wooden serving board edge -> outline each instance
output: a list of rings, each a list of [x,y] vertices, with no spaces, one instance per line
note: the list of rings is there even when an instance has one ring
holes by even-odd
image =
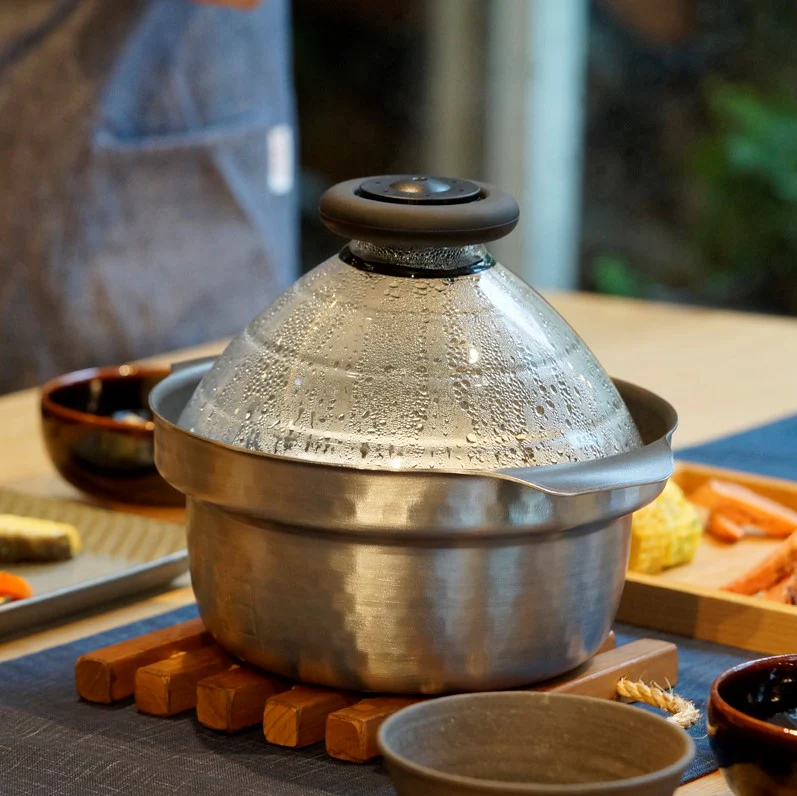
[[[616,621],[770,655],[794,652],[797,647],[797,608],[689,584],[662,580],[654,576],[632,573],[628,573]]]
[[[688,489],[694,488],[701,483],[713,478],[736,482],[746,486],[760,494],[782,502],[793,507],[797,506],[797,482],[772,476],[767,476],[730,469],[686,461],[676,461],[674,469],[673,479]]]

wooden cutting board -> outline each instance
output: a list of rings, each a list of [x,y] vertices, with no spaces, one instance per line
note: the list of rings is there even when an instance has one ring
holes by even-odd
[[[724,544],[705,533],[694,560],[689,564],[672,568],[654,576],[628,572],[617,620],[632,624],[768,654],[794,652],[797,641],[797,606],[783,605],[758,598],[736,595],[720,590],[720,586],[747,571],[772,551],[783,540],[760,538],[746,538],[735,544]],[[673,478],[687,494],[712,478],[738,483],[797,510],[797,483],[691,463],[678,463]]]

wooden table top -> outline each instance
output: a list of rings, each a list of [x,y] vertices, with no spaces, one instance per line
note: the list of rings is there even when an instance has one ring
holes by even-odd
[[[547,297],[588,343],[611,375],[641,384],[671,401],[680,414],[680,425],[675,438],[676,446],[692,445],[796,412],[797,404],[797,322],[790,319],[651,303],[584,294],[551,294]],[[31,390],[0,397],[0,485],[26,492],[86,500],[60,479],[47,457],[40,434],[37,391]],[[184,605],[194,599],[186,580],[183,584],[142,601],[133,600],[0,645],[0,661],[13,658]],[[678,796],[730,796],[720,774],[712,774],[679,789]],[[222,344],[216,343],[158,359],[173,361],[220,351]],[[180,520],[180,511],[149,509],[146,514]]]

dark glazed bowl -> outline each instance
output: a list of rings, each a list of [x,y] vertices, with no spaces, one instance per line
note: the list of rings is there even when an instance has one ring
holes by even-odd
[[[154,424],[150,419],[140,425],[113,418],[116,412],[149,412],[148,397],[152,388],[170,373],[169,368],[124,366],[89,369],[68,374],[50,381],[42,388],[40,405],[45,443],[49,454],[59,473],[77,489],[96,497],[117,502],[167,506],[184,506],[184,497],[161,477],[154,464]]]
[[[387,720],[379,730],[379,745],[399,796],[542,796],[672,796],[694,754],[694,743],[680,727],[638,708],[606,700],[577,696],[515,691],[460,695],[433,699],[402,710]]]
[[[742,664],[725,672],[713,683],[710,694],[707,720],[709,737],[712,749],[731,789],[738,796],[794,796],[797,792],[797,727],[779,726],[768,719],[789,709],[797,715],[797,653],[766,658]],[[790,723],[781,719],[781,726]]]

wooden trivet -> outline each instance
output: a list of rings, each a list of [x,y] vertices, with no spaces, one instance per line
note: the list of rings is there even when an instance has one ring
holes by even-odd
[[[108,704],[133,696],[139,711],[155,716],[171,716],[194,709],[201,725],[230,734],[262,723],[265,740],[276,745],[298,748],[325,741],[329,756],[359,764],[379,756],[376,738],[380,724],[392,714],[413,703],[435,697],[372,695],[300,684],[234,662],[212,639],[199,618],[82,655],[77,662],[75,671],[78,694],[87,701]],[[531,690],[577,694],[609,699],[618,699],[617,687],[620,680],[675,684],[678,672],[677,646],[653,639],[642,639],[618,647],[613,632],[595,657],[578,670],[551,681],[533,686]]]

